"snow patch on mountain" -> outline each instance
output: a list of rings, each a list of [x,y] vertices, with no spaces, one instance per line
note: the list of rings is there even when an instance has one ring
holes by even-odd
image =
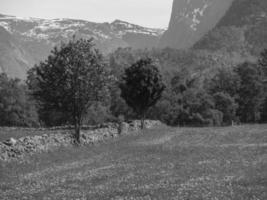
[[[182,21],[186,21],[186,22],[194,32],[195,31],[197,30],[197,24],[198,26],[201,22],[200,18],[203,17],[204,13],[207,9],[209,7],[212,5],[212,1],[208,0],[202,0],[202,2],[199,0],[200,4],[201,3],[200,7],[196,8],[195,7],[191,1],[192,0],[185,0],[187,4],[187,6],[185,7],[176,14],[175,17],[178,22]]]
[[[4,21],[2,21],[1,23],[0,21],[0,26],[1,26],[6,29],[9,33],[12,33],[11,29],[9,25],[10,24]]]
[[[116,20],[111,23],[97,23],[84,20],[60,18],[61,19],[52,19],[26,18],[4,15],[0,15],[0,31],[2,30],[0,37],[0,42],[2,42],[0,46],[0,67],[2,71],[6,71],[9,75],[23,79],[26,77],[26,71],[42,60],[46,59],[53,47],[57,46],[72,39],[74,34],[77,38],[82,38],[87,39],[94,38],[94,42],[97,48],[104,54],[108,54],[114,51],[118,48],[130,47],[135,49],[152,48],[157,47],[161,36],[165,30],[161,29],[156,29],[143,27],[120,20]]]
[[[159,37],[163,34],[165,30],[148,28],[143,27],[119,20],[115,20],[114,22],[110,23],[101,23],[99,24],[83,20],[65,19],[51,19],[53,20],[34,18],[23,18],[11,16],[0,15],[0,26],[4,27],[7,31],[23,36],[27,40],[30,38],[34,39],[38,41],[47,40],[48,43],[53,43],[54,38],[59,38],[59,37],[67,39],[73,35],[77,33],[81,35],[86,38],[92,37],[99,41],[109,40],[113,38],[122,39],[124,35],[128,33],[141,34]],[[16,26],[24,26],[26,30],[21,32]],[[27,29],[27,25],[32,27],[28,28]]]
[[[112,28],[116,33],[117,31],[117,36],[120,37],[123,35],[125,35],[127,33],[134,33],[145,34],[155,36],[159,36],[163,34],[165,30],[161,29],[155,29],[142,27],[137,25],[131,24],[130,23],[119,20],[115,20],[115,21],[111,23]]]
[[[193,13],[192,14],[192,24],[190,26],[192,30],[196,31],[197,29],[197,25],[200,24],[201,21],[200,20],[198,17],[202,17],[204,14],[204,13],[206,10],[211,4],[212,3],[206,2],[203,6],[202,8],[198,8],[194,9]]]

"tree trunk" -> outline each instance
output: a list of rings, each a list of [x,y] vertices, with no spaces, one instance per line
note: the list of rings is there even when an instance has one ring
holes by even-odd
[[[145,114],[146,113],[142,114],[141,121],[141,129],[143,130],[145,127]]]
[[[75,124],[75,138],[77,143],[79,144],[80,142],[80,125],[77,121]]]

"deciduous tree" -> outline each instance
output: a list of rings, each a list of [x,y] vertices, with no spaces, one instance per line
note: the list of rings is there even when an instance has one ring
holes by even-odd
[[[240,87],[237,92],[238,92],[238,97],[237,101],[239,105],[239,107],[237,111],[238,116],[239,116],[241,121],[247,123],[251,123],[258,122],[260,119],[260,114],[261,116],[260,110],[263,104],[265,95],[264,92],[264,84],[262,72],[261,68],[256,64],[248,63],[246,62],[236,67],[235,70],[240,79]]]
[[[29,127],[38,125],[38,116],[34,102],[30,98],[27,93],[27,87],[18,79],[9,78],[6,74],[2,73],[0,76],[0,126],[25,126]]]
[[[55,110],[59,112],[66,113],[66,116],[71,116],[70,122],[75,126],[75,135],[78,142],[80,141],[80,127],[89,107],[94,103],[104,101],[108,92],[107,86],[109,77],[106,65],[105,65],[102,54],[94,47],[92,40],[81,39],[77,40],[75,38],[67,43],[63,43],[60,48],[54,48],[47,60],[34,67],[28,74],[28,84],[33,96],[38,102],[41,109]]]
[[[149,57],[145,59],[141,59],[134,64],[130,67],[126,69],[124,75],[120,84],[121,94],[122,97],[131,108],[140,116],[141,120],[141,125],[144,129],[144,120],[147,112],[149,108],[156,104],[156,103],[160,98],[165,87],[163,81],[162,76],[157,67]]]

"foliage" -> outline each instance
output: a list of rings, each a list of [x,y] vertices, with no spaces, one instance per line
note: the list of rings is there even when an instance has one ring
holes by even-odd
[[[141,59],[130,67],[125,70],[125,73],[119,86],[121,90],[121,96],[126,102],[141,118],[143,123],[145,115],[150,107],[156,104],[160,98],[165,87],[164,82],[163,84],[162,76],[156,66],[150,58],[145,59]]]
[[[261,53],[261,55],[259,59],[259,65],[262,69],[264,73],[265,78],[267,78],[267,49],[264,49]]]
[[[240,87],[240,80],[238,76],[231,70],[233,69],[225,68],[219,68],[217,72],[214,77],[213,77],[205,83],[205,88],[206,86],[207,91],[213,98],[214,103],[215,105],[215,109],[219,111],[223,114],[223,123],[227,125],[231,124],[232,122],[237,120],[236,113],[238,106],[236,100],[238,97],[238,91]]]
[[[102,56],[97,49],[95,49],[92,40],[87,40],[81,39],[77,40],[75,38],[67,43],[63,43],[60,49],[55,48],[51,53],[51,54],[46,61],[42,62],[29,71],[28,78],[28,84],[34,98],[38,101],[41,111],[55,111],[60,113],[64,113],[64,115],[71,118],[66,119],[65,123],[68,122],[75,125],[76,129],[76,136],[79,141],[80,127],[85,117],[87,112],[91,105],[96,102],[105,101],[108,93],[108,87],[107,87],[109,76]]]
[[[209,80],[207,80],[206,84],[206,88],[210,94],[220,93],[224,93],[228,94],[233,97],[236,97],[238,94],[238,89],[240,86],[240,81],[238,75],[234,73],[232,69],[228,68],[219,68],[214,76]]]
[[[263,122],[267,122],[267,49],[263,50],[259,59],[259,66],[260,66],[262,71],[263,71],[264,80],[262,81],[264,81],[264,85],[265,93],[264,102],[261,109],[261,121]]]
[[[111,113],[109,107],[104,104],[100,102],[95,102],[97,103],[92,104],[89,108],[85,117],[84,118],[84,123],[86,124],[95,125],[102,124],[108,121],[113,121],[114,119],[114,118]]]
[[[117,118],[121,115],[124,116],[125,119],[132,119],[136,117],[136,115],[133,111],[131,107],[129,107],[125,101],[121,96],[121,91],[118,84],[115,84],[113,88],[112,86],[111,93],[110,111],[112,115],[113,116]]]
[[[199,77],[195,77],[191,75],[191,73],[185,71],[181,71],[165,77],[167,83],[167,87],[161,98],[157,104],[150,110],[149,115],[151,118],[156,117],[169,125],[176,126],[192,126],[215,125],[220,125],[222,120],[221,112],[214,109],[214,103],[212,97],[202,88],[201,88],[199,83],[200,81]]]
[[[174,98],[173,98],[178,106],[179,110],[175,124],[184,125],[214,125],[215,121],[216,121],[216,124],[219,123],[217,119],[215,120],[213,118],[214,111],[213,113],[214,104],[211,98],[206,92],[206,91],[199,87],[199,79],[194,77],[188,77],[182,78],[184,77],[175,76],[172,80],[172,90],[174,93]]]
[[[208,33],[207,35],[194,45],[194,48],[199,49],[205,49],[209,50],[214,51],[221,49],[221,50],[224,49],[229,52],[235,52],[242,51],[244,47],[244,32],[241,28],[233,27],[235,26],[231,26],[227,27],[224,27],[216,28]]]
[[[213,95],[215,105],[215,109],[219,111],[223,114],[223,118],[222,120],[225,125],[230,125],[233,121],[237,121],[236,113],[238,106],[238,105],[233,97],[228,94],[230,93],[218,92],[214,94]]]
[[[262,71],[260,67],[256,64],[246,63],[244,63],[239,65],[235,68],[235,72],[236,72],[240,79],[240,87],[237,92],[238,92],[238,97],[237,101],[239,105],[239,107],[237,111],[238,116],[239,116],[241,121],[246,123],[250,122],[251,123],[258,122],[260,119],[260,114],[261,116],[260,110],[262,106],[264,99],[265,94],[264,93],[264,84],[263,80]]]
[[[206,76],[205,78],[204,85],[201,84],[202,77],[194,75],[190,71],[186,72],[185,70],[174,73],[172,77],[167,77],[169,82],[161,100],[157,104],[150,112],[149,116],[156,116],[161,120],[170,125],[190,126],[201,125],[228,125],[235,121],[240,121],[244,123],[252,123],[257,122],[264,117],[266,107],[263,100],[266,98],[266,86],[264,86],[264,79],[261,66],[260,67],[255,64],[245,63],[234,68],[224,67],[217,68],[215,75],[210,77]]]
[[[267,31],[266,26],[267,28],[267,21],[265,20],[261,20],[263,21],[259,21],[249,29],[247,30],[246,34],[246,38],[249,44],[250,44],[249,47],[251,50],[252,54],[256,55],[260,55],[260,52],[261,54],[263,46],[265,49],[267,46],[267,39],[266,41],[267,35]],[[262,2],[264,2],[263,0]]]
[[[34,102],[30,98],[27,94],[27,88],[23,85],[19,79],[8,78],[6,74],[2,73],[0,76],[0,126],[25,126],[27,127],[38,126],[38,117]]]
[[[235,121],[240,121],[244,123],[267,122],[267,50],[262,51],[257,65],[249,62],[244,63],[244,59],[255,62],[255,58],[247,57],[249,51],[248,46],[252,40],[243,42],[247,37],[254,37],[241,28],[231,27],[218,27],[191,50],[176,50],[172,48],[145,50],[126,48],[120,48],[108,56],[109,68],[106,67],[102,55],[94,48],[92,41],[82,40],[73,40],[66,44],[62,44],[60,49],[55,48],[47,60],[39,64],[29,71],[27,83],[38,104],[38,109],[39,118],[44,125],[49,126],[69,124],[75,124],[79,127],[81,123],[95,124],[115,120],[122,116],[127,120],[139,117],[144,118],[144,115],[152,119],[160,120],[169,125],[180,126],[228,125]],[[12,93],[1,93],[2,112],[11,106],[3,106],[2,102],[9,103],[6,99],[10,98],[19,99],[24,110],[18,113],[25,113],[26,104],[32,102],[27,96],[27,88],[18,82],[14,88],[21,88]],[[24,123],[16,117],[8,116],[4,119],[12,119],[16,124],[31,126],[31,122]],[[37,120],[33,105],[28,113],[32,113],[33,122]],[[201,49],[201,45],[208,46],[209,51]],[[147,56],[151,59],[141,59]],[[30,119],[30,115],[24,118]],[[20,96],[25,94],[25,98]]]

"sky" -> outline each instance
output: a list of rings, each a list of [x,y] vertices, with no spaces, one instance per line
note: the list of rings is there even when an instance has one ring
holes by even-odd
[[[159,28],[167,28],[170,19],[172,3],[173,0],[0,0],[0,13],[22,17],[32,17],[49,19],[60,18],[65,18],[82,19],[94,22],[111,22],[118,19],[148,27]]]

